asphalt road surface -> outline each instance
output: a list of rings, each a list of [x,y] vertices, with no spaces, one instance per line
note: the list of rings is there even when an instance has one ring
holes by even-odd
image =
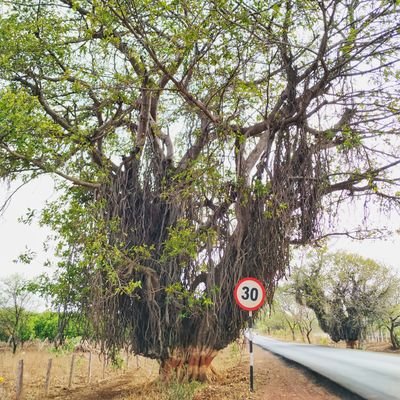
[[[342,349],[302,344],[282,342],[262,336],[253,334],[253,342],[261,347],[292,361],[299,363],[338,384],[368,400],[400,400],[400,356],[352,349]]]

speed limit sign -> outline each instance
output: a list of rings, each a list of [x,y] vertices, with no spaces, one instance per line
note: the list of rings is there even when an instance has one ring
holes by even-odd
[[[265,289],[262,283],[256,278],[248,277],[240,280],[235,287],[234,292],[234,297],[236,302],[241,309],[248,311],[254,311],[260,308],[264,304],[266,294]]]

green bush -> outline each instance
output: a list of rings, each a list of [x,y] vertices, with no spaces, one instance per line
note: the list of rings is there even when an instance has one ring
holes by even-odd
[[[55,347],[50,349],[51,352],[57,355],[67,354],[73,352],[76,346],[81,342],[82,338],[78,336],[78,337],[71,338],[67,338],[64,343],[60,346],[56,348]]]
[[[322,345],[327,346],[329,344],[330,340],[328,337],[320,337],[318,341],[319,343],[319,345]]]
[[[54,341],[57,335],[58,331],[58,317],[57,313],[47,311],[40,314],[37,314],[35,318],[34,325],[35,337],[41,340],[45,340]]]
[[[120,354],[117,354],[112,358],[111,363],[113,369],[118,370],[122,369],[124,364],[124,361]]]

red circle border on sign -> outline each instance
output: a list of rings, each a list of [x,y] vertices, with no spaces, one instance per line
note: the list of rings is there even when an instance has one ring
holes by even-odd
[[[243,278],[239,280],[234,289],[234,297],[237,304],[240,308],[246,311],[253,311],[257,310],[262,307],[263,303],[264,305],[266,295],[266,291],[264,286],[261,281],[255,278],[251,277],[246,277],[248,278]],[[255,307],[247,307],[242,305],[239,300],[237,291],[242,282],[244,282],[245,281],[253,281],[257,283],[261,288],[262,292],[262,299],[260,303],[260,304]]]

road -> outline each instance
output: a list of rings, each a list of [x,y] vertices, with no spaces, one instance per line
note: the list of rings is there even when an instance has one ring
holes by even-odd
[[[259,346],[283,357],[301,364],[323,376],[368,400],[400,400],[400,356],[380,353],[347,349],[342,349],[304,344],[282,342],[262,336],[253,334],[253,342]]]

